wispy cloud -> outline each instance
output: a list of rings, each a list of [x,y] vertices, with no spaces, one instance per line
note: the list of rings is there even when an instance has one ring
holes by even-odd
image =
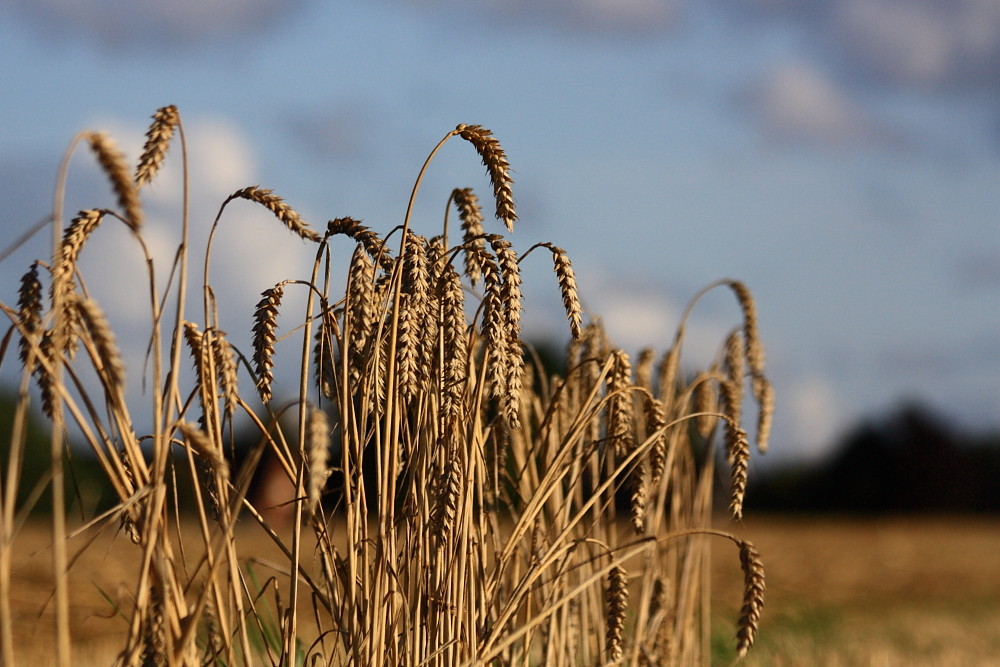
[[[105,0],[101,2],[79,2],[75,0],[16,0],[4,4],[7,11],[18,15],[36,29],[45,40],[55,41],[69,38],[87,40],[105,49],[160,53],[165,45],[174,50],[232,36],[255,35],[272,29],[304,4],[304,0],[174,0],[168,2],[137,2],[133,0]]]

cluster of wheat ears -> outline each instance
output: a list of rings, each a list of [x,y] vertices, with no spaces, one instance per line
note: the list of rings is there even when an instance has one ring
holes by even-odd
[[[203,258],[202,304],[189,309],[187,156],[180,114],[172,105],[155,113],[137,169],[132,170],[107,134],[85,131],[72,145],[88,145],[110,181],[118,208],[83,210],[56,237],[52,259],[35,262],[22,279],[17,307],[0,304],[12,325],[0,353],[17,350],[24,371],[0,500],[0,640],[3,664],[15,665],[9,596],[12,555],[25,510],[14,506],[30,397],[36,397],[51,424],[52,558],[59,661],[69,665],[72,651],[66,573],[71,563],[63,481],[68,433],[81,433],[115,495],[115,507],[92,518],[90,527],[116,526],[135,542],[135,571],[122,573],[131,592],[120,664],[494,665],[703,664],[709,662],[708,544],[719,536],[736,544],[746,587],[736,629],[736,655],[741,658],[755,641],[763,602],[764,576],[760,556],[750,542],[711,527],[717,439],[729,468],[731,517],[741,518],[750,446],[741,415],[745,392],[753,396],[757,447],[765,450],[773,401],[751,293],[740,281],[723,280],[705,289],[730,289],[742,315],[707,371],[680,370],[687,310],[671,345],[660,357],[647,349],[635,359],[612,346],[598,322],[585,323],[571,264],[564,249],[544,242],[519,255],[505,235],[484,231],[484,215],[472,188],[453,190],[447,207],[461,224],[429,239],[410,229],[413,195],[403,223],[383,235],[346,216],[316,230],[272,191],[251,186],[229,195],[214,220],[212,235],[233,200],[248,200],[268,209],[295,236],[316,247],[315,261],[301,276],[266,286],[252,319],[252,350],[238,350],[223,332],[207,270],[212,234]],[[99,224],[126,224],[149,268],[150,328],[142,385],[151,404],[150,432],[137,434],[122,355],[96,296],[88,291],[76,263]],[[571,334],[563,377],[546,368],[521,338],[521,263],[536,249],[551,255]],[[161,284],[143,238],[142,189],[155,178],[172,143],[180,143],[184,177],[183,238]],[[500,221],[512,232],[516,216],[506,153],[488,129],[460,124],[434,147],[413,188],[414,197],[433,155],[456,136],[472,145],[486,167]],[[273,526],[248,497],[249,482],[264,455],[275,458],[295,491],[291,522]],[[240,545],[238,526],[257,526],[287,558],[261,585]],[[272,397],[275,351],[301,345],[296,398]],[[254,424],[259,444],[237,466],[230,454],[236,420]],[[339,242],[353,249],[339,295],[330,248]],[[282,297],[291,289],[305,292],[305,312],[283,312]],[[194,490],[196,509],[185,513],[176,501],[180,479]],[[196,523],[198,540],[182,542],[182,522]],[[83,375],[97,376],[100,392],[88,391]]]

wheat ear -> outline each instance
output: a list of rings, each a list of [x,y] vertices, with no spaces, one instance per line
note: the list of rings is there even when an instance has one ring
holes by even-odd
[[[19,358],[23,364],[27,364],[29,372],[35,370],[37,363],[37,359],[30,362],[32,356],[31,349],[33,344],[37,344],[40,333],[43,327],[41,314],[42,310],[42,287],[39,277],[39,262],[35,261],[21,279],[18,297],[18,322],[20,327]]]
[[[738,659],[742,659],[754,643],[758,630],[764,601],[765,579],[763,563],[758,552],[750,542],[738,540],[742,570],[744,574],[744,599],[738,624],[737,639],[737,653]]]
[[[259,203],[270,211],[293,232],[301,238],[314,242],[321,242],[321,236],[304,221],[295,210],[294,210],[278,196],[273,194],[271,189],[264,189],[257,186],[250,186],[234,193],[227,198],[226,203],[236,198],[240,198]]]
[[[457,208],[463,231],[463,245],[465,249],[464,255],[465,259],[464,268],[465,275],[469,278],[471,284],[475,286],[482,276],[481,255],[474,250],[485,248],[483,221],[484,219],[479,201],[472,188],[454,189],[451,196]]]
[[[255,315],[255,324],[253,328],[253,339],[255,370],[258,379],[257,385],[262,401],[267,404],[272,398],[271,387],[273,380],[273,366],[274,344],[276,340],[277,316],[283,293],[284,281],[261,293],[263,297],[257,304]]]
[[[158,109],[153,116],[153,121],[146,134],[147,138],[137,166],[134,178],[135,187],[139,188],[153,179],[161,167],[172,137],[180,119],[177,106],[171,105]]]
[[[109,136],[100,132],[92,132],[87,134],[87,139],[103,170],[110,180],[113,189],[117,197],[119,206],[123,212],[127,223],[134,232],[138,232],[141,227],[143,218],[141,207],[137,192],[123,155]]]
[[[464,139],[473,144],[480,156],[488,172],[494,192],[496,203],[496,218],[503,221],[509,232],[513,230],[513,226],[517,218],[511,185],[513,181],[510,175],[510,167],[505,154],[498,140],[493,136],[491,131],[479,125],[471,125],[459,124],[455,131]]]
[[[613,663],[620,662],[624,655],[623,635],[629,595],[627,574],[623,567],[616,565],[608,572],[606,632],[606,642],[609,661]]]
[[[327,415],[321,408],[310,405],[308,411],[308,454],[307,503],[306,510],[308,514],[313,514],[320,505],[322,491],[328,477],[330,445],[330,429]]]

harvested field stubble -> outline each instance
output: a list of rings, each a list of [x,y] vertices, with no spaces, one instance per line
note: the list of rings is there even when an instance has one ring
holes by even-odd
[[[410,227],[416,194],[434,155],[453,137],[471,143],[487,170],[498,220],[512,233],[517,219],[508,159],[493,133],[478,125],[459,125],[435,146],[417,177],[403,222],[383,235],[345,216],[315,228],[269,188],[245,187],[224,198],[200,258],[189,245],[190,211],[180,212],[181,241],[170,266],[157,266],[147,250],[141,195],[174,149],[188,171],[183,122],[176,107],[156,113],[134,175],[108,136],[82,133],[108,177],[119,208],[83,210],[57,239],[50,264],[34,262],[23,280],[17,307],[2,306],[12,326],[0,355],[18,349],[23,374],[0,496],[0,649],[4,665],[34,664],[33,638],[44,636],[56,665],[113,659],[122,665],[281,664],[285,665],[706,664],[710,661],[709,543],[723,538],[734,570],[744,572],[743,608],[731,617],[730,645],[743,656],[760,632],[765,577],[760,555],[750,542],[710,525],[717,459],[729,464],[731,516],[741,518],[752,442],[765,451],[773,400],[752,295],[739,281],[721,280],[695,295],[664,353],[640,352],[638,366],[607,338],[597,319],[586,322],[569,254],[548,242],[519,253],[510,239],[489,231],[474,190],[457,187],[450,195],[462,228],[424,237]],[[212,241],[236,199],[264,207],[290,232],[289,242],[314,246],[315,262],[276,284],[261,285],[261,301],[242,321],[221,321],[209,270]],[[87,291],[76,260],[100,242],[100,226],[125,224],[148,271],[150,311],[147,358],[126,360],[99,304],[107,296]],[[522,340],[522,265],[536,249],[551,256],[571,335],[564,374],[544,367]],[[17,491],[27,415],[35,394],[52,425],[52,517],[45,549]],[[737,334],[720,336],[718,360],[702,372],[681,371],[686,320],[699,297],[710,289],[730,289],[742,318]],[[78,430],[115,501],[100,513],[81,499],[83,526],[69,525],[65,511],[66,439]],[[248,489],[264,460],[288,491],[288,503],[260,504]],[[33,624],[11,613],[32,580],[53,595]],[[293,397],[276,396],[276,365],[291,354],[298,379]],[[253,427],[255,445],[239,459],[230,456],[238,423]],[[138,433],[136,399],[125,387],[145,387],[151,423]],[[254,335],[249,349],[238,349],[224,331],[246,326]],[[334,247],[351,249],[351,261],[338,267]],[[95,586],[104,605],[88,606],[87,586]],[[303,298],[304,310],[286,306],[292,293]],[[82,375],[95,376],[100,390],[89,392]],[[40,556],[29,563],[15,557],[27,548]],[[89,645],[110,626],[105,645]],[[744,412],[757,420],[748,431]]]

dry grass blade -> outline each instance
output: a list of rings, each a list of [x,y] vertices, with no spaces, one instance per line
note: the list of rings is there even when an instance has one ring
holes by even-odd
[[[270,211],[293,232],[303,239],[318,243],[322,237],[313,229],[286,203],[269,189],[264,189],[257,186],[250,186],[234,193],[228,198],[227,202],[237,198],[241,198],[261,204]]]
[[[765,579],[763,563],[758,552],[750,542],[737,540],[740,550],[741,565],[744,575],[744,599],[738,624],[737,641],[737,653],[738,659],[742,659],[753,645],[757,635],[764,601]]]
[[[496,218],[503,221],[509,232],[513,230],[513,226],[517,218],[511,185],[513,181],[510,175],[510,167],[505,154],[498,140],[492,135],[491,131],[479,125],[471,125],[459,124],[455,131],[464,139],[473,144],[482,159],[490,178],[496,202]]]
[[[92,132],[87,135],[88,142],[97,157],[98,161],[111,183],[127,223],[134,232],[138,232],[142,225],[143,215],[137,192],[123,155],[109,136],[99,132]]]
[[[158,172],[163,162],[173,134],[179,123],[180,118],[177,106],[170,105],[159,109],[153,116],[153,121],[146,134],[147,138],[137,166],[134,178],[136,188],[140,188],[154,178]]]

